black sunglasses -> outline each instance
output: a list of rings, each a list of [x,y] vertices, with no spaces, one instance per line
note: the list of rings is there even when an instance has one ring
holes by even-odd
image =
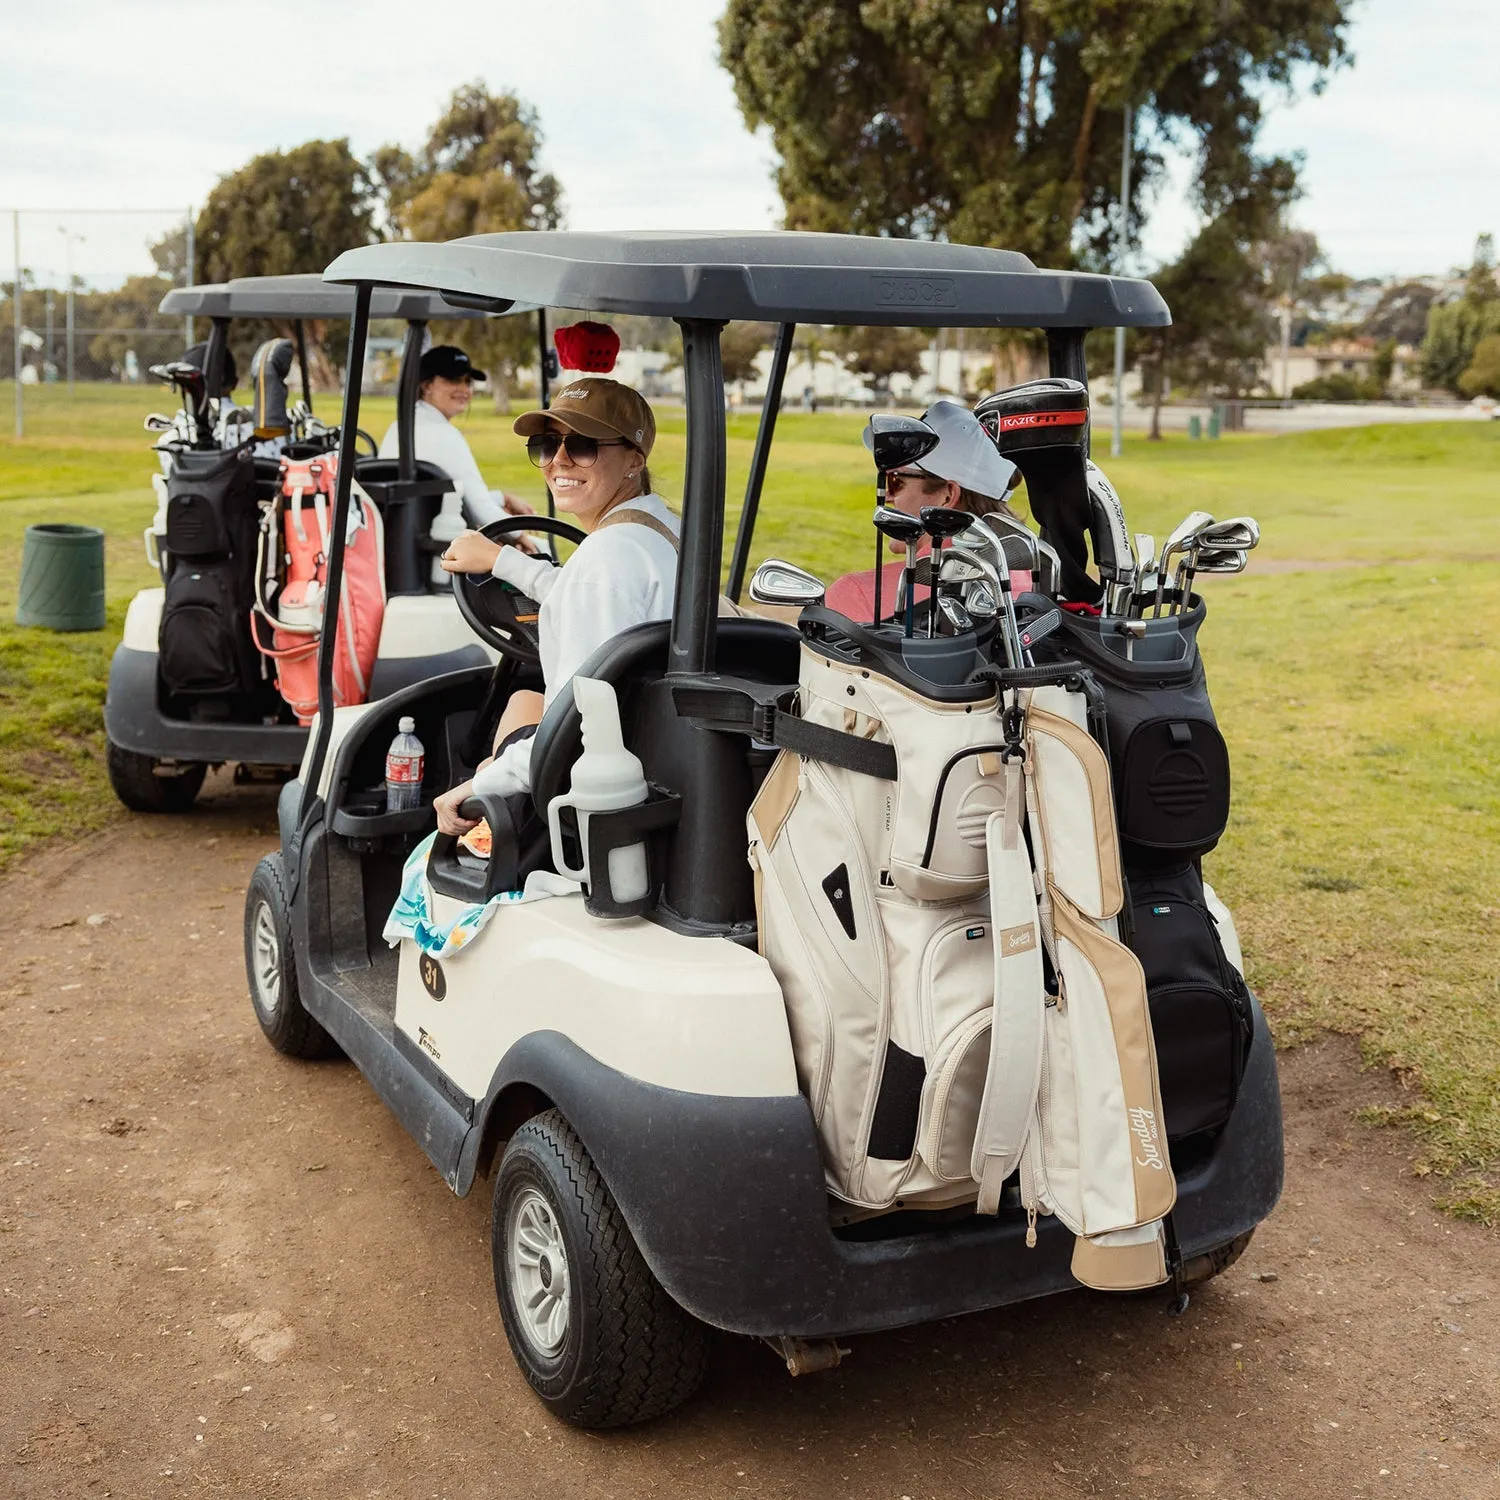
[[[526,444],[528,458],[534,466],[541,467],[553,463],[560,452],[565,450],[570,461],[580,467],[590,467],[596,462],[600,448],[606,446],[631,446],[622,440],[600,440],[571,432],[566,434],[546,433],[530,436]]]

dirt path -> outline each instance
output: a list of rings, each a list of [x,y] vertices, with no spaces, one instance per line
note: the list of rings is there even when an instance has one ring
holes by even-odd
[[[290,1063],[262,1042],[245,995],[240,943],[241,895],[254,859],[274,842],[271,795],[217,785],[189,821],[128,820],[86,850],[42,853],[0,886],[7,913],[0,960],[0,1487],[4,1496],[507,1497],[926,1497],[1453,1496],[1500,1496],[1500,1281],[1496,1235],[1438,1217],[1406,1170],[1400,1137],[1355,1126],[1350,1111],[1384,1086],[1356,1072],[1350,1047],[1330,1043],[1284,1059],[1289,1145],[1288,1193],[1241,1263],[1170,1320],[1159,1298],[1123,1301],[1081,1295],[855,1342],[841,1370],[793,1382],[760,1345],[721,1339],[704,1392],[678,1416],[621,1436],[581,1435],[544,1417],[510,1362],[489,1282],[486,1193],[457,1201],[350,1066]]]

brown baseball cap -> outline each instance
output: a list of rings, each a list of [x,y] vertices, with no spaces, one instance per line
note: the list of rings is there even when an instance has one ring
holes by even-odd
[[[636,390],[614,379],[585,375],[570,381],[555,395],[548,409],[527,412],[516,419],[512,428],[519,436],[528,437],[545,432],[549,421],[583,436],[606,440],[622,438],[646,455],[650,453],[656,434],[655,418],[650,407]]]

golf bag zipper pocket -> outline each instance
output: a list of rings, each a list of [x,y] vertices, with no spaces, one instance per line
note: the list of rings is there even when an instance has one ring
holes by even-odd
[[[938,1050],[924,1084],[917,1144],[918,1153],[930,1171],[942,1181],[955,1183],[971,1181],[970,1163],[975,1126],[984,1089],[990,1046],[991,1015],[988,1008],[971,1016]]]

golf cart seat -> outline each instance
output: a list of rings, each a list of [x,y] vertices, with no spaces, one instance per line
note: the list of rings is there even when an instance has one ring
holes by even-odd
[[[384,524],[388,591],[393,594],[426,593],[432,550],[430,536],[432,522],[440,507],[443,494],[455,488],[450,476],[435,464],[419,459],[415,461],[415,478],[402,479],[400,459],[393,457],[358,458],[355,465],[355,477],[380,509]]]
[[[672,896],[686,879],[695,882],[700,898],[709,884],[713,925],[738,926],[754,922],[753,883],[745,855],[748,806],[775,753],[743,736],[710,731],[677,714],[667,673],[670,622],[663,620],[632,627],[601,646],[580,670],[580,675],[608,682],[617,690],[626,745],[641,758],[648,782],[681,798],[681,818],[667,834],[662,903],[679,910]],[[755,618],[724,618],[717,622],[716,669],[720,674],[796,688],[801,636],[790,624]],[[539,727],[532,751],[532,796],[539,809],[570,788],[572,768],[583,749],[581,717],[569,685],[554,698]],[[515,884],[522,882],[528,870],[517,867]]]

